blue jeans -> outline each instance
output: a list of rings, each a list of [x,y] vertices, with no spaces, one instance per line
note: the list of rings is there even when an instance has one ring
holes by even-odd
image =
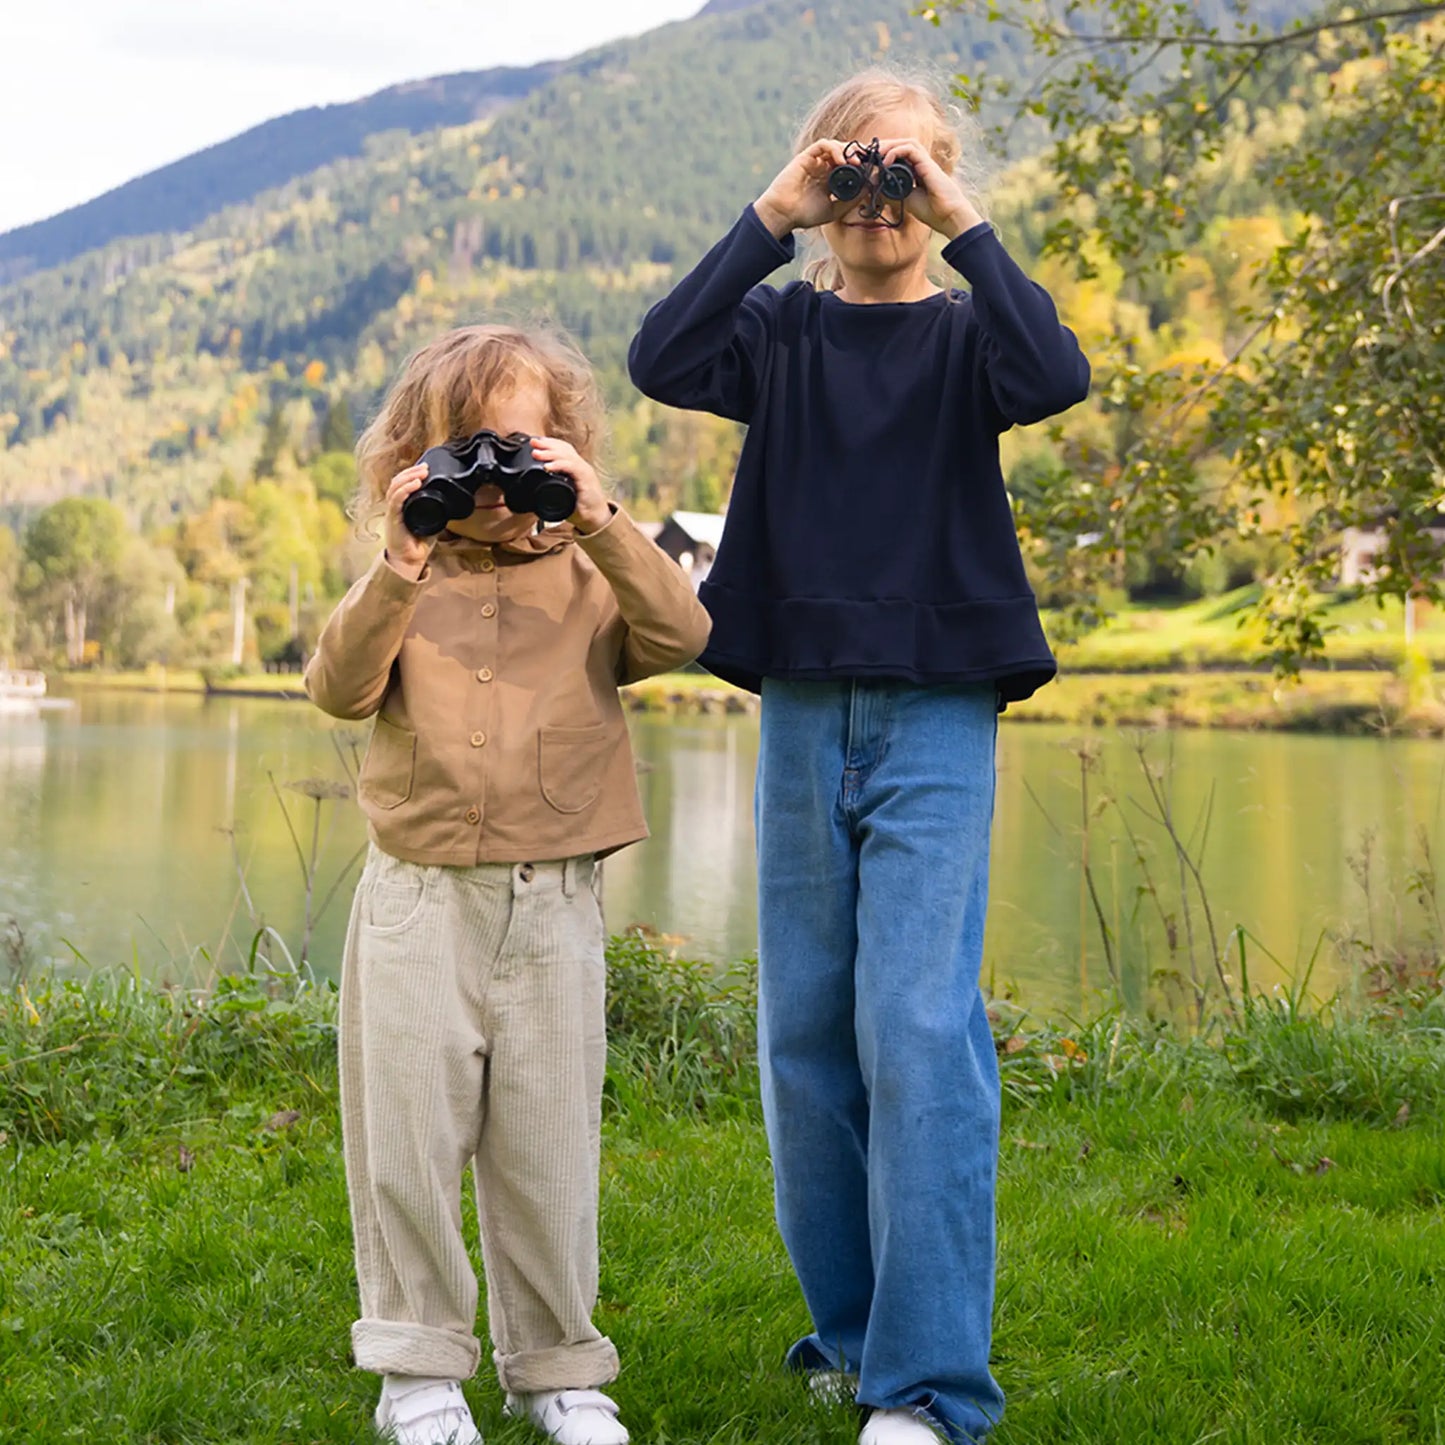
[[[920,1407],[956,1441],[979,1440],[1000,1417],[1004,1399],[988,1368],[994,1286],[995,1205],[1000,1089],[995,1049],[979,983],[986,905],[997,711],[993,685],[918,686],[894,681],[768,682],[764,684],[756,799],[760,914],[759,1014],[763,1104],[775,1169],[777,1219],[816,1329],[789,1353],[798,1368],[836,1368],[859,1374],[859,1403],[880,1408]]]

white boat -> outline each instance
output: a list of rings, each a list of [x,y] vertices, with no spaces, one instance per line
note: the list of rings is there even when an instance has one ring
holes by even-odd
[[[46,695],[46,682],[43,673],[37,671],[0,669],[0,714],[29,714],[39,710]]]

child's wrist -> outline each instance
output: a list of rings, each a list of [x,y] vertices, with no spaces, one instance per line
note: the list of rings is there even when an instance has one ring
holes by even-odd
[[[754,211],[764,226],[768,230],[779,240],[785,239],[795,230],[791,218],[770,197],[767,192],[754,203]]]
[[[939,230],[949,242],[982,223],[984,219],[974,207],[965,201],[963,205],[941,218]]]
[[[580,534],[586,536],[601,530],[609,524],[615,514],[616,509],[613,505],[604,501],[600,508],[588,507],[585,511],[580,508],[574,515],[573,524]]]
[[[426,559],[410,562],[396,557],[388,548],[383,551],[383,560],[390,569],[406,580],[414,582],[419,580],[426,565]]]

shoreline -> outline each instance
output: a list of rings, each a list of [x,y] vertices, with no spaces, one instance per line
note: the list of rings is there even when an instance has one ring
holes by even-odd
[[[1411,697],[1397,675],[1387,670],[1322,668],[1303,672],[1297,681],[1284,681],[1265,670],[1208,668],[1168,671],[1105,671],[1068,668],[1028,700],[1009,705],[1005,720],[1087,727],[1200,728],[1380,737],[1445,737],[1445,705],[1428,684]],[[244,674],[225,679],[208,678],[196,669],[154,669],[135,673],[76,672],[55,674],[56,696],[105,691],[307,701],[300,674]],[[621,688],[624,709],[635,715],[708,716],[754,716],[760,707],[758,697],[703,673],[676,673]]]

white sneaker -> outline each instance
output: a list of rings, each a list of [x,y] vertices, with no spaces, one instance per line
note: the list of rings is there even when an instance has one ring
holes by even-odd
[[[483,1438],[476,1426],[457,1380],[424,1377],[386,1377],[374,1418],[377,1431],[396,1445],[483,1445]],[[393,1384],[394,1379],[408,1382]]]
[[[528,1419],[559,1445],[628,1445],[629,1434],[618,1418],[618,1406],[610,1397],[596,1389],[506,1395],[506,1414]]]
[[[938,1445],[944,1438],[920,1413],[908,1408],[873,1410],[859,1436],[859,1445]]]

